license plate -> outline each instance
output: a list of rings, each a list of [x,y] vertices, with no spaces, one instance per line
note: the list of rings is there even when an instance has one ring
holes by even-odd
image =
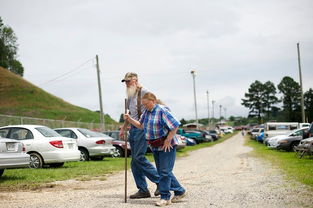
[[[7,150],[10,151],[15,151],[15,143],[7,143],[6,146],[7,146]]]

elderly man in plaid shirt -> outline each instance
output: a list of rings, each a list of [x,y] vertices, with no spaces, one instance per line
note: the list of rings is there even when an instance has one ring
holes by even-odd
[[[164,206],[169,205],[172,203],[179,202],[182,198],[186,196],[186,191],[180,184],[177,180],[172,171],[174,166],[176,155],[176,148],[177,140],[175,135],[178,127],[180,124],[178,120],[172,116],[172,114],[163,106],[156,103],[156,98],[154,94],[150,93],[146,93],[142,99],[142,103],[146,109],[139,120],[138,122],[132,118],[127,114],[125,114],[125,120],[126,120],[134,125],[139,128],[143,128],[145,133],[146,138],[148,142],[152,147],[152,150],[154,157],[156,165],[160,178],[159,184],[159,188],[161,195],[160,201],[156,202],[156,206]],[[171,195],[170,190],[174,192],[174,197],[170,199]]]

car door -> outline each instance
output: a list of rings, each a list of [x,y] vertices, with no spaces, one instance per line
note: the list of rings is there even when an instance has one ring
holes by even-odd
[[[27,152],[28,152],[34,149],[33,148],[34,137],[31,131],[27,129],[24,128],[12,127],[9,132],[8,138],[14,139],[20,141],[24,144],[26,151]]]

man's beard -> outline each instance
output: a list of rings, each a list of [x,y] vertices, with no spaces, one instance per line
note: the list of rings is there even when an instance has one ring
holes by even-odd
[[[136,93],[137,87],[135,86],[131,86],[126,88],[126,93],[127,97],[133,97]]]

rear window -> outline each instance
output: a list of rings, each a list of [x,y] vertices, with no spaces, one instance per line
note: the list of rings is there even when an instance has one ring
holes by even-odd
[[[76,129],[86,137],[88,138],[95,137],[100,137],[100,135],[98,133],[91,131],[87,129]]]
[[[43,136],[48,137],[60,137],[60,135],[58,133],[51,129],[46,127],[39,127],[35,128],[35,129],[40,132]]]

